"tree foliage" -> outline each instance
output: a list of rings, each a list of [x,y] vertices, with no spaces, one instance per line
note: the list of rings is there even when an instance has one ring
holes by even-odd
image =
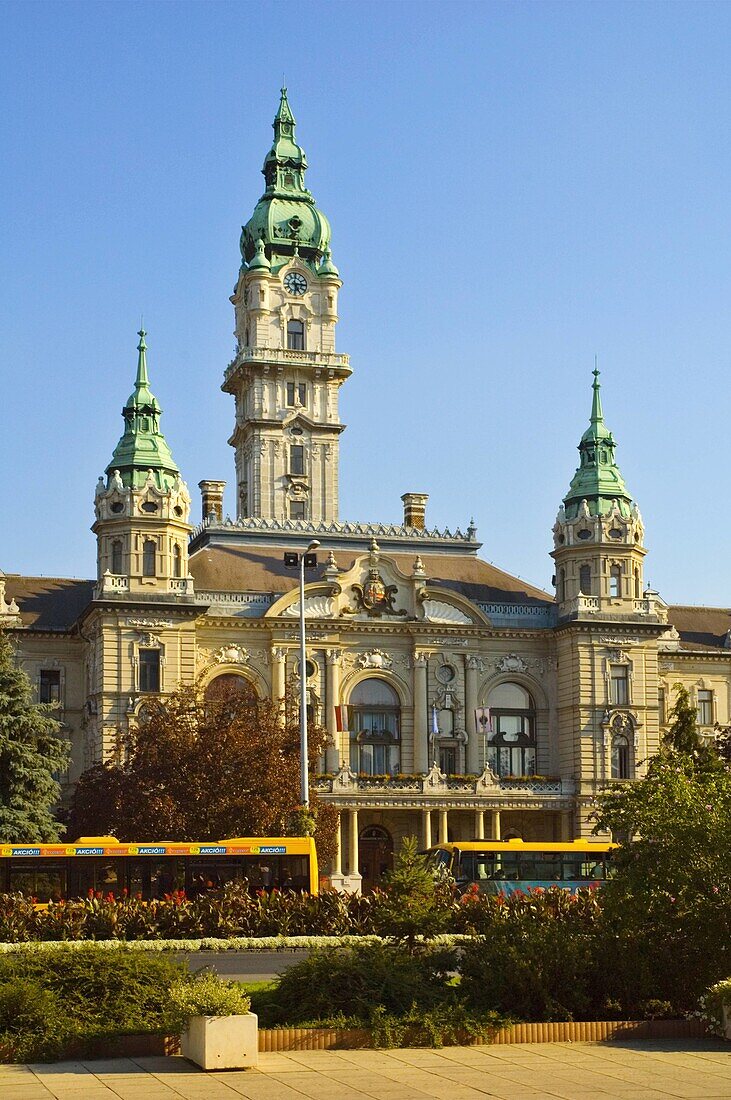
[[[676,730],[677,743],[687,744],[690,753],[667,749],[650,761],[646,777],[602,794],[596,827],[629,839],[618,848],[615,876],[604,887],[602,900],[619,936],[640,937],[657,981],[668,985],[654,995],[677,1002],[676,983],[683,982],[696,995],[720,973],[731,972],[731,773],[717,758],[714,763],[705,752],[695,753],[687,725]],[[675,959],[671,973],[663,963],[663,957]]]
[[[416,837],[405,837],[396,859],[395,868],[385,876],[385,893],[379,900],[379,918],[382,930],[397,943],[405,944],[412,953],[415,948],[417,937],[428,939],[445,929],[449,916],[445,902],[448,889],[444,884],[440,884],[426,864],[425,857],[419,853]]]
[[[689,758],[701,769],[718,770],[723,764],[714,746],[706,744],[702,739],[697,729],[697,713],[687,689],[679,683],[673,686],[676,693],[675,703],[670,712],[671,722],[664,738],[664,748],[666,752],[681,754]]]
[[[120,738],[118,761],[99,764],[82,775],[77,785],[69,815],[69,836],[113,834],[122,840],[168,838],[177,840],[216,839],[238,836],[281,835],[306,816],[297,812],[300,794],[300,747],[296,707],[288,700],[279,705],[238,692],[223,693],[212,698],[204,696],[200,683],[180,687],[169,696],[150,700],[138,727]],[[313,801],[312,809],[316,817],[315,838],[321,860],[330,858],[334,848],[334,811]],[[322,750],[326,733],[321,727],[309,729],[309,756],[311,769]]]
[[[52,717],[53,705],[36,704],[33,700],[31,684],[27,676],[15,663],[13,648],[8,638],[0,630],[0,840],[9,843],[28,843],[51,842],[59,838],[64,829],[53,815],[52,808],[59,798],[61,788],[54,775],[65,769],[69,758],[69,742],[62,736],[60,723]]]

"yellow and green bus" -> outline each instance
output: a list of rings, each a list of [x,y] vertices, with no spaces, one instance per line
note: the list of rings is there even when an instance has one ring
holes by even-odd
[[[146,901],[182,891],[189,897],[218,889],[228,883],[243,883],[252,891],[290,890],[317,894],[319,887],[317,858],[313,839],[309,837],[250,837],[201,842],[150,841],[122,842],[111,836],[81,837],[73,843],[39,844],[0,844],[0,893],[21,893],[43,904],[52,900],[80,898],[91,896],[138,897]]]
[[[610,873],[612,851],[616,848],[615,844],[581,840],[561,842],[527,842],[515,839],[501,841],[492,840],[454,841],[432,847],[427,853],[429,865],[438,873],[446,874],[453,878],[459,891],[464,893],[471,889],[494,895],[504,895],[555,886],[575,892],[581,888],[596,888],[604,882]]]

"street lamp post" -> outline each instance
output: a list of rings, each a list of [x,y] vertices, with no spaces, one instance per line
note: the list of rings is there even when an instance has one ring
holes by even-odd
[[[305,552],[300,555],[300,707],[300,740],[301,762],[301,804],[305,807],[309,805],[308,756],[307,703],[306,641],[305,626],[305,576],[306,556],[320,546],[319,541],[313,539],[308,546]]]

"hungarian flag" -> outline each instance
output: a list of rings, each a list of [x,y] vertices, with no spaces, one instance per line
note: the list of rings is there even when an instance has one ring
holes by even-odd
[[[336,722],[337,730],[340,732],[345,732],[349,731],[349,708],[344,705],[335,707]]]

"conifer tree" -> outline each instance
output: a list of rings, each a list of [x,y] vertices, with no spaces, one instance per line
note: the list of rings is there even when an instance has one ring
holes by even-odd
[[[700,770],[718,770],[723,765],[714,747],[704,744],[697,730],[697,716],[688,691],[680,684],[675,684],[676,700],[670,714],[672,720],[664,739],[665,750],[689,757]]]
[[[54,842],[63,833],[63,827],[55,818],[51,809],[59,798],[60,787],[53,775],[68,766],[69,743],[60,733],[60,723],[51,716],[52,706],[33,703],[30,680],[15,663],[13,648],[8,638],[0,630],[0,841],[7,843],[31,843]]]

